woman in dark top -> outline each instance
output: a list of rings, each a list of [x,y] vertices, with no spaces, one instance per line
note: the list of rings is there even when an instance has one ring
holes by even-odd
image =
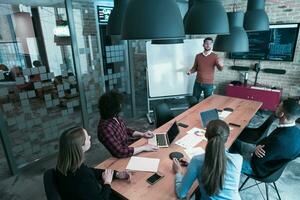
[[[130,175],[127,171],[121,172],[116,172],[115,175],[113,170],[109,169],[104,170],[91,168],[87,167],[84,163],[84,153],[89,149],[91,145],[90,138],[86,130],[80,127],[75,127],[64,131],[60,138],[59,147],[59,152],[56,170],[56,182],[59,193],[62,199],[70,199],[74,200],[79,199],[81,200],[86,199],[90,200],[97,199],[101,199],[106,200],[111,199],[111,184],[113,176],[120,179],[130,179]]]

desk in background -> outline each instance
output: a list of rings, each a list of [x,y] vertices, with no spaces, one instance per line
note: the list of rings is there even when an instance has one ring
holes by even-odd
[[[138,155],[142,157],[159,158],[160,160],[158,171],[166,176],[154,185],[150,185],[145,181],[153,173],[143,172],[135,172],[132,177],[131,183],[129,184],[125,181],[114,180],[111,188],[125,199],[136,200],[172,200],[177,199],[175,192],[175,176],[172,170],[172,160],[169,159],[169,153],[176,151],[182,152],[184,155],[184,149],[173,142],[169,148],[161,148],[156,152],[145,152]],[[159,133],[160,132],[166,132],[175,120],[189,125],[188,129],[180,127],[180,132],[175,141],[186,135],[186,132],[194,127],[201,128],[200,117],[199,113],[206,110],[215,108],[220,109],[227,107],[234,108],[234,112],[225,119],[226,123],[233,122],[242,126],[240,127],[235,127],[231,132],[227,142],[225,146],[230,147],[258,110],[262,104],[261,102],[247,100],[236,98],[217,95],[213,95],[199,103],[157,129],[153,132]],[[104,169],[109,168],[120,171],[125,170],[126,167],[130,158],[119,159],[112,157],[95,167]],[[136,147],[147,143],[146,139],[142,138],[130,146]],[[205,149],[206,144],[204,140],[197,145]],[[197,187],[197,182],[195,182],[189,193],[191,194]]]
[[[241,86],[230,84],[229,84],[226,89],[226,95],[228,96],[246,99],[263,102],[261,109],[265,109],[273,111],[275,111],[280,102],[281,99],[282,91],[277,89],[275,90],[261,87],[251,86]]]

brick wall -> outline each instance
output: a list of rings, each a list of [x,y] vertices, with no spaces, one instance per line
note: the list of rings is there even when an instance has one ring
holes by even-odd
[[[300,37],[299,35],[295,53],[294,62],[261,61],[261,68],[285,69],[287,73],[284,75],[269,74],[262,72],[259,73],[258,78],[258,83],[269,86],[283,88],[283,96],[291,96],[300,95]],[[286,1],[280,0],[266,0],[266,10],[270,20],[270,23],[300,23],[300,0],[290,0]],[[228,68],[234,64],[233,59],[228,59],[226,53],[218,53],[218,55],[224,59],[225,69],[221,72],[217,72],[215,76],[215,82],[217,89],[216,93],[224,94],[225,87],[231,80],[240,80],[240,73]],[[135,81],[138,90],[142,89],[146,89],[146,84],[145,79],[140,79],[141,75],[145,75],[145,66],[147,65],[146,61],[144,41],[136,41],[135,43],[136,51],[135,49],[136,54],[135,59],[136,59],[135,72],[136,76]],[[235,60],[235,65],[244,66],[252,66],[259,61],[251,60]],[[238,1],[238,10],[246,11],[246,7],[247,1]],[[249,83],[254,82],[255,75],[255,71],[249,71]],[[227,11],[232,11],[232,3],[225,2],[224,6]],[[205,36],[197,36],[200,37],[207,37]]]
[[[263,85],[270,86],[278,87],[283,89],[283,96],[291,96],[300,95],[300,36],[298,36],[297,46],[296,48],[294,60],[293,62],[261,61],[261,68],[285,69],[287,73],[283,75],[269,74],[262,72],[259,73],[257,82]],[[291,0],[287,1],[279,0],[266,0],[266,11],[269,17],[270,23],[300,23],[300,0]],[[224,88],[229,81],[233,80],[239,80],[239,72],[232,70],[228,69],[229,66],[233,65],[233,59],[228,59],[226,54],[222,53],[217,53],[224,58],[224,62],[226,67],[224,71],[216,73],[215,80],[219,93],[224,93]],[[252,66],[259,61],[253,60],[235,60],[235,65],[242,66]],[[239,10],[246,11],[247,1],[239,1],[238,6]],[[249,71],[249,79],[250,83],[254,81],[255,75],[255,71]],[[224,4],[227,11],[232,11],[232,4]]]

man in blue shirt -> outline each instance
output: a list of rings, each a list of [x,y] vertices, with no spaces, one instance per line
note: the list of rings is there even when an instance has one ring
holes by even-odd
[[[244,157],[242,168],[242,172],[248,174],[253,174],[260,177],[264,177],[269,175],[282,167],[282,166],[300,156],[300,130],[295,123],[296,119],[300,117],[300,105],[296,101],[291,99],[287,99],[280,103],[277,109],[275,114],[279,119],[279,125],[270,135],[259,142],[256,146],[251,148],[250,144],[239,141],[235,143],[239,153]]]

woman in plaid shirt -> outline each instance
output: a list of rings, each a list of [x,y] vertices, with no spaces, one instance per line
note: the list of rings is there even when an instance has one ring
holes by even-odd
[[[106,147],[113,156],[120,158],[129,157],[144,151],[155,151],[159,148],[152,145],[146,144],[142,146],[136,147],[129,147],[130,143],[130,137],[140,137],[149,138],[153,137],[153,133],[149,131],[143,133],[138,131],[135,131],[129,128],[127,128],[124,122],[118,115],[121,111],[122,95],[115,91],[111,91],[102,95],[99,100],[99,106],[100,114],[101,118],[98,125],[98,138],[101,143]]]

